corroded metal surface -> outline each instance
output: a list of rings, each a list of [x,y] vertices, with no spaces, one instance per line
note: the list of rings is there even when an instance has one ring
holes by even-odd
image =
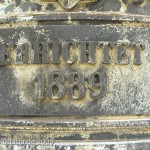
[[[149,25],[149,15],[120,14],[123,6],[122,5],[119,12],[100,12],[95,10],[86,12],[79,12],[64,10],[66,12],[54,12],[50,13],[42,11],[32,13],[28,11],[20,14],[12,14],[4,15],[0,20],[1,55],[0,59],[1,71],[1,97],[0,101],[1,105],[0,112],[1,115],[22,115],[26,116],[31,115],[42,116],[73,116],[71,115],[80,116],[122,115],[132,114],[130,115],[141,114],[149,114],[150,107],[149,100],[149,78],[148,74],[149,70]],[[144,9],[146,13],[149,9],[143,8],[150,4],[149,1],[134,7]],[[101,2],[92,2],[90,6],[101,3]],[[118,1],[113,5],[120,4],[124,5]],[[54,4],[60,3],[58,0]],[[47,4],[48,2],[42,2]],[[20,7],[21,4],[16,7]],[[59,7],[63,7],[61,4]]]
[[[24,144],[23,148],[17,144],[1,143],[2,141],[10,139],[14,140],[18,138],[25,141],[39,139],[47,139],[52,140],[47,146],[41,149],[63,149],[69,150],[94,149],[148,149],[150,144],[148,139],[150,136],[149,132],[150,96],[150,67],[149,63],[150,49],[150,0],[48,0],[0,0],[0,86],[0,131],[1,135],[0,147],[4,149],[40,149],[38,141],[36,141],[35,147],[30,148],[31,144]]]

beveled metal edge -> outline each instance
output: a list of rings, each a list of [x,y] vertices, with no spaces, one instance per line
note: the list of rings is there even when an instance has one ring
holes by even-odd
[[[13,140],[19,139],[24,140],[28,139],[33,140],[40,136],[42,140],[43,139],[51,139],[55,142],[55,146],[59,145],[66,146],[66,142],[70,141],[68,144],[71,146],[78,145],[80,146],[95,145],[99,146],[99,144],[110,145],[116,145],[117,143],[126,144],[130,142],[134,144],[143,143],[150,143],[149,139],[150,139],[150,116],[143,116],[139,117],[135,116],[115,116],[95,117],[38,117],[10,117],[0,117],[0,141],[11,138]],[[23,138],[26,137],[26,139]]]
[[[61,130],[78,130],[95,131],[109,129],[110,131],[110,128],[119,130],[123,128],[125,129],[125,128],[129,130],[133,128],[137,130],[144,131],[148,129],[150,129],[150,118],[148,117],[129,117],[128,120],[126,116],[116,117],[115,116],[113,117],[105,116],[105,120],[104,117],[78,117],[79,118],[73,117],[26,117],[1,117],[0,120],[0,131],[1,129],[14,130],[31,130],[35,129],[41,130],[39,129],[46,130],[58,130],[56,131]]]
[[[123,14],[112,12],[114,13],[106,12],[108,13],[96,12],[70,12],[68,13],[60,12],[58,13],[33,13],[31,14],[9,15],[6,16],[6,15],[0,17],[0,24],[11,23],[25,22],[32,21],[68,21],[66,20],[74,21],[78,20],[85,21],[112,21],[112,23],[131,22],[148,23],[150,22],[150,16],[146,15],[139,15],[127,14]]]

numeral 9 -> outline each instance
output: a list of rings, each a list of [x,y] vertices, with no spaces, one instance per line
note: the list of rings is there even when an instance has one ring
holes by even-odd
[[[96,100],[103,98],[104,94],[105,96],[107,84],[106,77],[105,73],[106,73],[104,68],[102,68],[98,71],[93,73],[88,77],[88,81],[91,88],[90,89],[90,97],[94,99],[98,99]],[[95,90],[95,91],[93,90],[94,88]]]

